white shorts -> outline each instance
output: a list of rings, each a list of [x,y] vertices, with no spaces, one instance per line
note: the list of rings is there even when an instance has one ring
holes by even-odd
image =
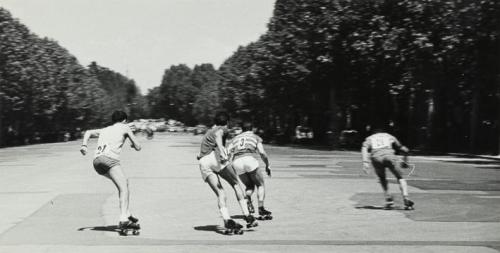
[[[259,163],[257,159],[256,159],[252,156],[242,156],[235,159],[234,160],[232,164],[238,175],[241,175],[245,173],[251,172],[255,170],[259,167]]]
[[[215,172],[218,172],[225,168],[227,164],[221,164],[214,151],[212,151],[212,152],[205,156],[199,159],[199,166],[202,178],[205,182],[209,175],[215,174]]]

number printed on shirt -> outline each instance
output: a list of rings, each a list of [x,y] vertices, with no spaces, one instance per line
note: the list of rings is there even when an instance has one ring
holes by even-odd
[[[97,152],[98,154],[103,153],[106,148],[107,145],[105,144],[106,145],[98,146],[97,148]]]
[[[244,149],[245,147],[246,142],[245,138],[240,138],[238,142],[240,142],[236,145],[236,149],[239,150]]]
[[[372,140],[372,148],[377,149],[383,148],[387,148],[391,147],[390,139],[385,137],[378,137],[373,139]]]

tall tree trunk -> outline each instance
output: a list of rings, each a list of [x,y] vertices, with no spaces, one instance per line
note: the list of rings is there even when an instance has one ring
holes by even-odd
[[[473,91],[472,99],[471,103],[472,103],[470,118],[470,124],[469,143],[469,151],[475,153],[477,150],[477,131],[478,121],[479,99],[479,90],[474,88]]]
[[[3,131],[3,113],[3,94],[0,90],[0,147],[3,147],[5,143],[4,144]]]
[[[498,134],[498,146],[497,155],[500,155],[500,76],[496,78],[498,78],[498,87],[497,96],[498,114],[497,128]],[[500,73],[500,70],[499,71]]]
[[[431,90],[428,94],[427,105],[427,123],[426,136],[426,148],[430,148],[432,140],[433,136],[434,121],[435,107],[434,109],[435,92]]]
[[[408,118],[407,141],[408,146],[412,147],[414,144],[414,124],[415,126],[414,118],[415,98],[416,96],[415,91],[413,87],[410,87],[410,91],[408,101]]]
[[[336,89],[334,85],[329,86],[329,109],[331,116],[330,114],[329,127],[329,131],[331,131],[332,144],[332,148],[334,148],[334,149],[339,147],[339,135],[340,137],[339,116],[340,112],[337,104],[336,97]]]

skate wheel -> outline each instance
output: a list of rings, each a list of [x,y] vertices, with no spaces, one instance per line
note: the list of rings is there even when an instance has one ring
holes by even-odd
[[[122,236],[127,236],[128,234],[129,233],[125,230],[121,230],[120,232],[119,230],[119,235]]]
[[[140,235],[140,231],[136,230],[132,231],[132,234],[138,236],[136,235]]]
[[[241,235],[243,234],[243,231],[241,230],[236,230],[235,229],[234,234]]]
[[[268,220],[272,220],[273,218],[273,216],[268,216],[267,218]]]
[[[226,235],[232,234],[231,233],[232,231],[228,229],[226,230],[225,230],[222,232]]]

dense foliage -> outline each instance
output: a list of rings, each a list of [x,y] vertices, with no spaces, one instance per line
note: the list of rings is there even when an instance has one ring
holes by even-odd
[[[236,112],[253,111],[265,129],[282,128],[291,136],[294,126],[299,124],[313,126],[318,141],[337,140],[342,129],[355,129],[363,135],[367,125],[392,126],[392,130],[413,148],[430,149],[444,151],[494,151],[498,149],[499,137],[500,58],[499,47],[500,2],[492,0],[486,1],[466,0],[462,1],[372,0],[351,1],[347,0],[330,1],[322,0],[278,0],[266,34],[257,41],[239,49],[218,70],[223,78],[221,102],[227,109]]]
[[[133,81],[111,71],[93,64],[87,69],[78,63],[77,59],[55,41],[45,38],[41,38],[30,32],[28,28],[12,17],[9,12],[4,9],[0,8],[0,146],[47,141],[57,141],[67,137],[63,134],[68,133],[70,138],[77,134],[79,129],[100,126],[109,122],[110,111],[118,108],[127,109],[127,103],[146,103],[141,101],[140,95]]]
[[[367,127],[388,127],[407,144],[413,148],[444,151],[497,152],[500,139],[500,105],[499,46],[500,2],[493,0],[422,1],[418,0],[334,0],[277,0],[273,16],[268,25],[268,31],[256,41],[240,48],[223,63],[211,80],[195,84],[190,77],[194,74],[185,66],[174,66],[165,72],[159,95],[151,91],[149,96],[162,101],[162,111],[181,119],[209,121],[208,111],[202,109],[222,107],[239,117],[249,117],[268,133],[268,137],[291,136],[296,125],[309,125],[315,130],[316,141],[337,146],[343,129],[356,130],[359,139],[367,134]]]
[[[218,107],[219,103],[218,99],[220,78],[217,72],[211,64],[205,64],[197,65],[192,69],[182,63],[181,65],[173,66],[166,70],[163,76],[161,86],[149,90],[147,97],[152,117],[159,118],[171,118],[179,120],[189,125],[193,125],[197,123],[210,123],[215,111]]]

